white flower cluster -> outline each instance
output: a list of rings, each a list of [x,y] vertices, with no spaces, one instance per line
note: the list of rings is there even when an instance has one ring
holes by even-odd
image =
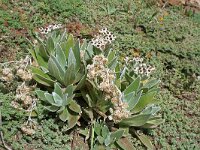
[[[100,50],[104,50],[107,44],[112,43],[112,40],[113,42],[116,38],[117,37],[113,35],[107,28],[104,28],[100,30],[99,31],[100,34],[98,35],[94,38],[93,38],[91,42],[93,46],[94,46],[100,49]]]
[[[62,24],[53,24],[51,25],[46,26],[48,27],[42,28],[44,27],[39,28],[39,32],[42,34],[46,34],[45,35],[52,31],[57,29],[61,29],[62,28]]]
[[[108,60],[102,55],[96,55],[93,59],[93,64],[87,66],[88,72],[88,73],[87,77],[92,80],[99,79],[100,79],[98,84],[99,89],[104,92],[105,96],[105,100],[111,100],[114,106],[113,109],[110,109],[111,114],[108,118],[111,120],[113,120],[116,122],[120,121],[122,118],[126,118],[128,117],[130,112],[125,109],[128,107],[127,103],[126,103],[121,100],[122,95],[121,92],[114,83],[115,76],[113,71],[106,67],[106,64]]]
[[[105,75],[107,78],[106,74],[108,74],[109,70],[108,68],[105,68],[107,62],[108,62],[107,58],[106,58],[102,55],[97,55],[93,57],[93,64],[87,66],[88,72],[87,76],[88,76],[89,79],[93,79],[99,76],[102,76],[100,77],[105,78]]]
[[[152,71],[156,70],[154,69],[156,68],[150,65],[147,65],[147,64],[143,62],[143,58],[137,57],[134,58],[130,61],[134,62],[134,68],[133,68],[135,73],[138,75],[142,75],[151,76],[149,75],[153,72]]]

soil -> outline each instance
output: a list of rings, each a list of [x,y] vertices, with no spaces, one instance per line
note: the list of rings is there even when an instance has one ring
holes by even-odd
[[[14,61],[16,57],[17,51],[17,49],[11,49],[5,46],[1,45],[0,46],[0,63],[2,63],[6,60],[7,61]]]
[[[199,12],[200,10],[200,0],[160,0],[161,7],[162,6],[169,5],[176,6],[180,6],[180,5],[184,6],[186,10],[192,10],[196,12]]]

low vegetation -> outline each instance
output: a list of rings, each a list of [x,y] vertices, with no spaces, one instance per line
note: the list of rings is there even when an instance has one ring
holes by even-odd
[[[199,81],[200,76],[199,71],[200,57],[199,42],[200,33],[199,26],[200,20],[199,13],[186,10],[182,7],[168,6],[158,7],[156,2],[132,1],[128,0],[122,1],[116,0],[108,1],[63,1],[19,1],[15,2],[4,0],[0,1],[0,33],[1,37],[0,44],[0,118],[1,148],[24,149],[103,149],[107,147],[115,149],[168,149],[199,149],[198,123],[200,86]],[[48,34],[44,29],[48,29]]]

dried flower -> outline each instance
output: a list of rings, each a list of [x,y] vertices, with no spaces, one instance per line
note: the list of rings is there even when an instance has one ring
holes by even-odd
[[[18,69],[20,70],[17,70],[16,75],[20,77],[22,80],[26,81],[30,81],[32,79],[32,75],[30,71],[29,70],[27,71],[22,69]]]
[[[27,86],[24,81],[22,84],[17,87],[16,91],[15,100],[11,105],[14,107],[20,108],[19,107],[19,103],[21,103],[23,108],[24,108],[28,109],[32,104],[34,100],[35,101],[34,95],[33,97],[31,94],[31,93],[34,89],[34,86]]]
[[[27,68],[28,65],[32,64],[31,58],[28,56],[26,56],[25,59],[22,59],[18,62],[16,67],[14,68],[18,71],[16,71],[16,75],[22,79],[22,80],[26,81],[30,81],[32,78],[32,74]]]
[[[2,71],[2,75],[1,79],[7,82],[11,82],[13,80],[14,76],[11,69],[9,68],[4,68]]]
[[[21,126],[21,131],[25,134],[30,136],[34,134],[35,134],[35,130],[36,126],[32,124],[30,125],[26,123]]]

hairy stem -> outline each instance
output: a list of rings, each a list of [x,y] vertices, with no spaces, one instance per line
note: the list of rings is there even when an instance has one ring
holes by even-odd
[[[91,128],[92,126],[91,133],[91,142],[90,145],[91,143],[90,148],[92,150],[93,149],[94,139],[94,131],[95,121],[93,121],[92,125]]]

